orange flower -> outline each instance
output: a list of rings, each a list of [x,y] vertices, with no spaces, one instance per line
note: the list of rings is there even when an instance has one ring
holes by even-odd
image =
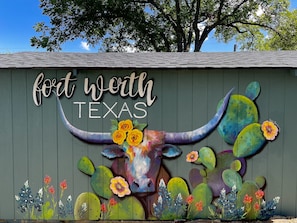
[[[252,197],[247,194],[244,196],[244,198],[243,203],[246,204],[250,204],[252,201]]]
[[[203,210],[203,203],[204,202],[200,201],[196,203],[195,206],[197,211],[199,212]]]
[[[257,199],[262,199],[264,196],[264,191],[263,191],[259,189],[259,190],[255,192],[255,195]]]
[[[125,139],[126,139],[126,135],[125,131],[121,130],[117,130],[113,132],[112,136],[113,142],[119,145],[122,145]]]
[[[131,131],[133,128],[133,124],[131,120],[124,120],[120,121],[118,125],[118,129],[123,131],[126,132]]]
[[[113,198],[112,197],[109,201],[110,206],[113,206],[117,204],[117,201]]]
[[[271,141],[275,139],[278,134],[278,127],[274,122],[270,121],[264,121],[261,126],[261,130],[263,131],[263,134],[266,139],[266,140],[270,140]]]
[[[47,175],[44,177],[44,183],[47,185],[51,183],[51,177]]]
[[[188,153],[186,157],[186,161],[189,162],[193,162],[197,161],[197,160],[199,156],[197,151],[193,151],[189,153]]]
[[[64,180],[60,182],[60,187],[62,190],[66,190],[67,188],[67,184],[66,180]]]
[[[102,204],[101,205],[101,211],[103,212],[107,212],[107,208],[105,203],[104,203]]]
[[[127,143],[131,146],[136,146],[138,145],[142,142],[143,138],[143,132],[137,129],[135,129],[130,131],[129,130],[127,137]]]
[[[260,204],[256,202],[254,205],[254,210],[259,211],[260,209]]]
[[[129,188],[128,184],[125,179],[119,176],[117,177],[112,178],[110,184],[110,188],[114,194],[118,195],[120,197],[124,197],[125,195],[129,195],[131,192]]]
[[[51,185],[48,189],[48,191],[50,194],[54,194],[55,192],[55,188],[52,186]]]
[[[189,195],[186,200],[187,204],[191,204],[192,203],[194,199],[193,195]]]

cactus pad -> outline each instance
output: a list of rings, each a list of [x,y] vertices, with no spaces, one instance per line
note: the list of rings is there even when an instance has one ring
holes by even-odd
[[[226,113],[218,126],[218,131],[221,136],[224,140],[226,142],[233,145],[240,131],[246,126],[250,124],[258,121],[258,111],[256,106],[254,102],[249,98],[242,95],[231,95]],[[220,101],[219,105],[222,103]]]
[[[216,164],[216,158],[215,154],[211,148],[207,147],[202,147],[199,151],[199,156],[198,161],[200,161],[207,169],[212,170],[215,168]]]
[[[266,141],[266,140],[263,135],[261,129],[261,125],[258,123],[252,123],[244,128],[240,133],[237,138],[234,145],[233,150],[233,154],[237,157],[246,157],[254,154],[259,151],[262,147]]]
[[[101,210],[100,209],[101,204],[99,199],[94,193],[88,192],[84,192],[86,193],[81,193],[77,198],[75,203],[74,212],[74,216],[75,220],[98,220],[100,217]]]
[[[234,186],[239,190],[241,189],[242,185],[242,179],[240,175],[235,171],[231,169],[227,169],[223,171],[222,176],[224,183],[230,188],[232,188]]]
[[[189,195],[189,191],[186,181],[179,177],[174,177],[170,179],[167,185],[167,187],[168,191],[173,199],[177,199],[176,198],[179,193],[182,196],[183,200],[187,200],[186,199]]]
[[[260,86],[259,82],[254,81],[256,82],[251,82],[247,87],[245,92],[245,96],[246,96],[252,100],[255,100],[258,96],[260,93]]]
[[[95,168],[92,162],[88,157],[84,156],[83,156],[78,162],[77,166],[79,170],[86,174],[91,176],[95,172]]]
[[[106,198],[104,199],[109,199],[113,194],[110,188],[110,181],[113,177],[113,174],[110,169],[104,166],[98,166],[95,171],[91,178],[91,186],[95,193],[101,197]]]
[[[138,199],[137,199],[133,196],[128,196],[130,197],[126,197],[122,200],[118,202],[114,205],[110,207],[110,211],[109,220],[144,220],[145,218],[145,213],[142,205]]]

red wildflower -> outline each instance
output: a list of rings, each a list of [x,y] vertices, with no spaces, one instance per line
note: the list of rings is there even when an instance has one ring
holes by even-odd
[[[197,211],[199,212],[203,210],[203,203],[204,202],[200,201],[196,203],[195,206]]]
[[[67,188],[67,184],[66,180],[64,180],[60,182],[60,187],[62,190],[66,190]]]
[[[47,185],[51,183],[51,177],[47,175],[44,177],[44,183]]]
[[[244,198],[243,203],[246,204],[250,204],[252,201],[252,197],[247,194],[244,196]]]
[[[51,185],[48,189],[48,191],[50,194],[54,194],[55,192],[55,188],[52,186]]]
[[[264,196],[264,191],[263,191],[259,189],[259,190],[255,192],[255,195],[257,199],[262,199]]]
[[[186,200],[187,204],[191,204],[192,203],[194,199],[193,195],[189,195]]]
[[[254,210],[259,211],[260,209],[260,205],[257,201],[254,205]]]
[[[101,211],[103,212],[107,212],[107,208],[105,203],[104,203],[102,204],[101,205]]]
[[[112,197],[109,201],[110,206],[113,206],[117,204],[117,201],[113,198]]]

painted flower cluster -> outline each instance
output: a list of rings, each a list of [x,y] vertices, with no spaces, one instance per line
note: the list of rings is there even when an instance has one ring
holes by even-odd
[[[21,213],[25,213],[27,219],[39,219],[68,218],[73,218],[73,204],[71,195],[66,199],[65,206],[62,201],[64,193],[68,186],[66,180],[61,181],[59,184],[59,189],[60,193],[57,199],[56,194],[56,188],[51,184],[52,180],[51,176],[46,175],[43,180],[44,186],[37,192],[35,196],[32,193],[28,180],[25,182],[18,195],[15,195],[15,198],[18,204],[18,208]]]
[[[156,203],[153,204],[153,215],[160,220],[189,219],[198,219],[203,218],[216,219],[220,219],[228,221],[250,219],[248,215],[252,214],[254,218],[253,219],[266,220],[274,216],[280,198],[276,197],[272,200],[267,202],[263,199],[265,194],[263,190],[259,189],[254,192],[246,193],[243,197],[234,185],[229,193],[223,188],[220,193],[219,197],[214,199],[210,196],[208,200],[209,192],[206,185],[202,183],[195,188],[192,193],[186,196],[185,189],[182,185],[183,183],[176,184],[177,189],[168,188],[162,179],[159,185],[159,196]]]
[[[112,136],[113,142],[119,145],[123,145],[125,149],[130,147],[128,146],[136,146],[140,144],[142,142],[143,138],[143,129],[148,125],[146,124],[141,124],[136,121],[133,121],[133,122],[129,119],[125,120],[123,120],[119,122],[116,120],[112,120],[112,128],[111,126]]]
[[[101,212],[101,220],[109,219],[110,217],[112,207],[114,207],[118,203],[115,198],[111,198],[106,202],[108,203],[102,203],[100,208]]]
[[[222,190],[218,199],[214,204],[220,209],[219,216],[217,213],[213,215],[218,218],[226,220],[233,220],[244,219],[248,213],[252,212],[256,215],[258,220],[264,220],[268,219],[274,215],[278,204],[280,199],[279,197],[276,197],[271,201],[266,202],[264,199],[265,194],[263,190],[259,189],[252,194],[245,194],[242,201],[238,201],[238,199],[236,187],[233,187],[231,192],[227,195],[225,189]],[[239,204],[244,204],[241,206],[237,205]]]

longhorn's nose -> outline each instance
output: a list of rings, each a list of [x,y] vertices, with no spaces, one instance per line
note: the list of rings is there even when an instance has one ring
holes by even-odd
[[[144,179],[134,180],[133,182],[131,186],[130,184],[130,188],[132,192],[133,193],[141,193],[154,192],[155,190],[155,186],[152,180],[148,178]]]

